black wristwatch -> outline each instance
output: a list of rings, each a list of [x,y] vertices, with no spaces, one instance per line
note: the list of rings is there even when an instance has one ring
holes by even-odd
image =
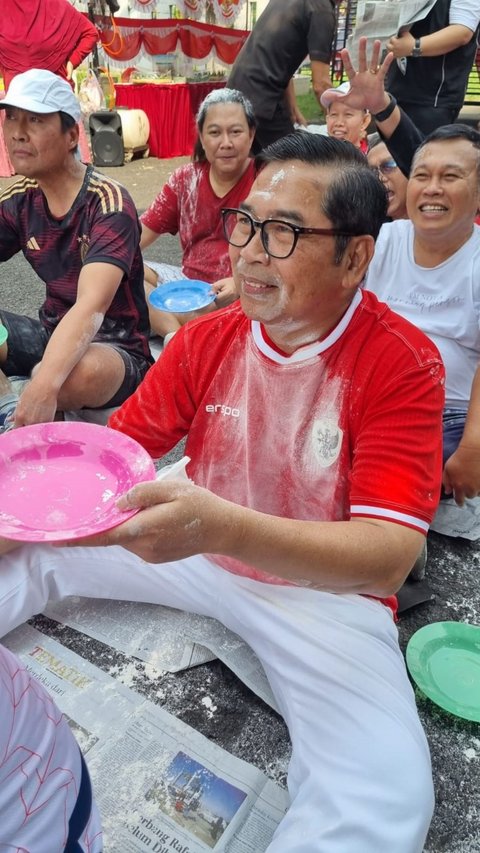
[[[377,113],[372,115],[376,122],[377,121],[382,122],[388,119],[393,112],[397,104],[397,100],[392,94],[388,93],[389,99],[389,103],[384,109]]]
[[[416,37],[415,41],[414,46],[412,50],[411,57],[414,58],[418,58],[422,56],[421,39]]]

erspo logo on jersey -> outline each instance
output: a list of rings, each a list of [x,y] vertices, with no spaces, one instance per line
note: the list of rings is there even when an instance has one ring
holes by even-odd
[[[229,416],[235,418],[240,418],[240,410],[231,406],[223,404],[207,404],[205,407],[205,412],[213,414],[219,414],[225,416]]]

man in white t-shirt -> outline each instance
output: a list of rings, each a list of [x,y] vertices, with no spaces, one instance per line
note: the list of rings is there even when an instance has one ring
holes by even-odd
[[[390,150],[398,162],[397,152],[405,154],[405,163],[411,164],[407,193],[407,212],[411,219],[384,224],[376,245],[374,259],[368,270],[366,286],[398,312],[421,328],[438,346],[446,368],[446,406],[444,414],[444,493],[454,498],[442,502],[436,530],[473,539],[478,538],[479,528],[475,506],[467,503],[471,514],[469,519],[454,510],[470,498],[477,498],[480,492],[480,377],[477,369],[480,353],[480,230],[474,221],[480,207],[480,133],[465,125],[455,124],[437,128],[425,139],[385,89],[385,80],[393,59],[390,52],[379,65],[381,44],[376,40],[368,57],[365,37],[359,41],[358,69],[354,68],[348,50],[341,53],[350,83],[348,101],[357,107],[364,105],[370,110]]]
[[[443,484],[445,493],[453,495],[458,506],[480,494],[480,370],[478,366],[480,354],[480,228],[474,221],[480,202],[480,133],[464,125],[448,125],[433,132],[418,149],[414,157],[407,189],[407,209],[410,219],[388,223],[382,227],[365,285],[396,311],[421,328],[437,345],[446,367],[446,405],[444,415],[444,461]]]
[[[111,418],[110,426],[136,439],[157,459],[187,434],[188,483],[177,479],[139,484],[117,504],[141,510],[129,521],[76,547],[27,546],[2,555],[0,570],[0,624],[7,629],[44,608],[47,599],[72,594],[160,603],[216,618],[247,641],[259,656],[293,741],[288,781],[291,804],[267,849],[272,853],[419,853],[423,850],[433,804],[430,761],[394,624],[395,597],[424,542],[440,494],[443,369],[437,348],[427,337],[361,286],[387,206],[386,193],[361,152],[349,143],[314,134],[291,134],[265,149],[256,164],[261,168],[246,200],[223,214],[239,302],[182,326],[138,390]]]

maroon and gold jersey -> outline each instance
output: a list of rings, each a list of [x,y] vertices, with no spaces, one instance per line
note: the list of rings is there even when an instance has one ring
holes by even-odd
[[[82,187],[68,213],[60,220],[50,213],[45,196],[34,179],[21,178],[0,194],[0,260],[5,261],[21,250],[33,269],[46,286],[46,298],[39,312],[41,322],[50,335],[76,300],[78,279],[83,266],[90,263],[107,263],[119,267],[123,273],[123,277],[94,341],[115,344],[135,354],[149,358],[148,334],[149,324],[143,284],[143,265],[139,246],[140,228],[134,203],[126,190],[115,181],[87,167]]]

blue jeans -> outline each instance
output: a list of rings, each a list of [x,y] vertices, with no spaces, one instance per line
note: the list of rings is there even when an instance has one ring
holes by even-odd
[[[443,465],[456,450],[463,434],[467,411],[453,408],[445,408],[443,415]]]

